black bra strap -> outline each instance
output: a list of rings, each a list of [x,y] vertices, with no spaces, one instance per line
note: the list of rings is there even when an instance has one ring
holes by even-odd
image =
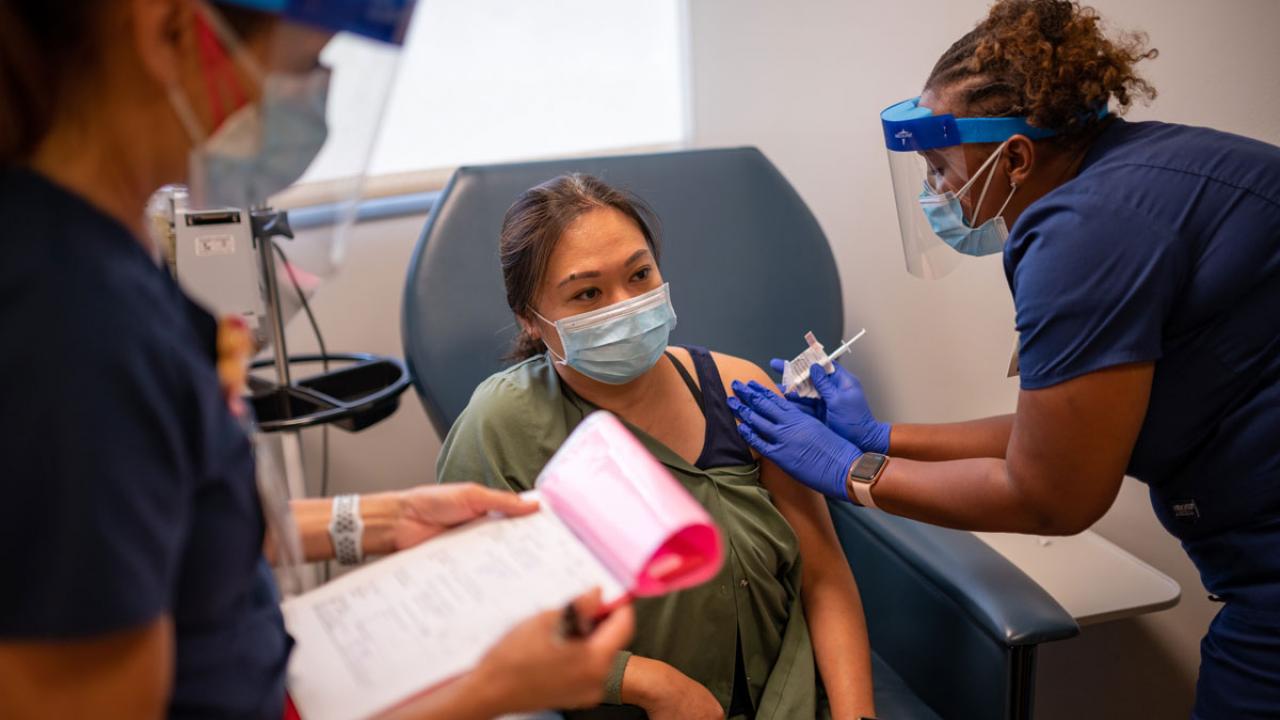
[[[664,353],[674,366],[682,378],[697,402],[700,408],[704,407],[702,392],[684,366],[668,351],[664,351]]]

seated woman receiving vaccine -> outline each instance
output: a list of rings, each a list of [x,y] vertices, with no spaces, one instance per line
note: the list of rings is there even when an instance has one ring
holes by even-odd
[[[446,439],[437,473],[443,482],[477,481],[518,491],[529,490],[542,467],[577,424],[596,408],[614,412],[709,512],[726,535],[727,557],[719,577],[700,587],[635,603],[637,630],[632,646],[618,657],[606,691],[606,703],[640,706],[652,719],[853,717],[874,715],[866,630],[854,580],[838,543],[824,500],[752,452],[738,433],[725,399],[732,380],[772,382],[754,363],[697,348],[666,345],[676,322],[669,286],[662,280],[654,218],[642,203],[587,175],[557,177],[524,193],[506,213],[499,243],[508,303],[522,329],[512,356],[521,361],[483,381]],[[635,717],[607,704],[593,712],[592,717]]]

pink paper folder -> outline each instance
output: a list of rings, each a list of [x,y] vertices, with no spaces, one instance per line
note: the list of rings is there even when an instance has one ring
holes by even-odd
[[[535,481],[540,495],[629,592],[636,596],[655,596],[694,586],[715,577],[723,563],[723,543],[719,532],[709,515],[615,416],[600,410],[587,417],[573,432]]]

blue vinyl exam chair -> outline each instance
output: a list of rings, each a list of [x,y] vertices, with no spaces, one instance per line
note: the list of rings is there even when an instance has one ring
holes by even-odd
[[[437,198],[410,263],[404,296],[402,338],[415,386],[435,428],[443,438],[480,381],[499,369],[516,329],[505,299],[497,252],[501,217],[521,191],[560,174],[585,171],[638,195],[652,205],[662,221],[662,273],[670,283],[680,322],[671,342],[695,342],[766,365],[771,357],[797,352],[808,329],[830,344],[844,333],[841,286],[828,240],[803,200],[772,163],[756,148],[732,148],[459,168]],[[840,540],[858,579],[870,631],[879,715],[887,720],[949,718],[988,720],[1030,718],[1037,644],[1076,635],[1076,623],[1044,590],[970,533],[932,527],[875,511],[834,503],[830,507]],[[738,292],[741,287],[774,289],[773,295]]]

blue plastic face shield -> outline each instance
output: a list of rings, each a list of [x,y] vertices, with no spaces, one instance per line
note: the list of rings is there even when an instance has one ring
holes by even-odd
[[[203,79],[197,87],[171,87],[171,101],[190,138],[195,156],[189,179],[191,201],[201,208],[248,207],[269,202],[275,205],[345,202],[347,191],[359,189],[399,61],[399,50],[416,4],[411,0],[194,0],[194,22]],[[334,182],[326,197],[305,197],[303,202],[280,201],[276,196],[300,180]],[[262,16],[265,23],[233,23],[233,10],[247,10]],[[203,103],[210,109],[208,120],[200,117],[193,110]]]
[[[337,273],[344,261],[346,244],[401,55],[400,48],[416,4],[411,0],[194,0],[193,22],[202,81],[171,86],[169,101],[191,140],[184,210],[241,209],[264,205],[278,209],[330,203],[337,211],[335,222],[311,230],[288,247],[292,275],[281,271],[281,277],[297,277],[300,285],[312,290]],[[232,10],[249,10],[262,14],[268,21],[247,26],[236,23]],[[206,117],[194,112],[201,104],[211,109]]]
[[[1022,117],[980,118],[958,118],[949,114],[935,114],[916,97],[891,106],[880,113],[907,267],[911,274],[927,279],[940,278],[952,271],[964,257],[939,236],[922,210],[921,195],[956,193],[970,225],[987,219],[973,217],[978,196],[972,188],[982,189],[989,178],[974,178],[975,174],[998,172],[998,163],[984,163],[988,155],[971,166],[963,149],[965,144],[991,144],[992,153],[1009,138],[1018,135],[1037,140],[1053,136],[1053,131],[1030,126]]]
[[[298,288],[279,293],[285,321],[302,306],[297,297],[311,297],[342,269],[375,140],[400,59],[399,43],[410,21],[414,3],[402,0],[191,0],[192,60],[199,65],[200,77],[168,86],[169,103],[189,142],[184,188],[167,190],[151,207],[150,226],[156,229],[160,247],[171,248],[171,260],[185,259],[210,236],[221,243],[219,252],[196,256],[200,263],[234,263],[260,246],[249,239],[248,209],[264,205],[280,210],[323,204],[334,208],[333,220],[299,233],[274,259],[277,278]],[[268,325],[254,318],[248,322],[260,341],[269,342]],[[215,310],[223,310],[190,285],[186,288]],[[255,302],[239,298],[236,312]],[[176,237],[191,235],[180,252]],[[248,260],[263,273],[262,258]],[[216,217],[234,218],[234,222],[212,223]],[[260,19],[238,10],[250,10],[263,15]],[[251,287],[239,295],[253,297]]]

